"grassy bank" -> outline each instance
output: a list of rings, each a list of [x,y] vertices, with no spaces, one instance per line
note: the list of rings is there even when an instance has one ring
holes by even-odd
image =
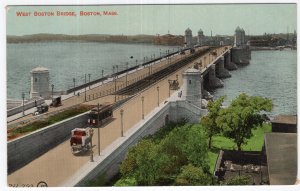
[[[216,135],[218,136],[213,136],[212,141],[212,148],[209,152],[209,158],[210,172],[213,173],[215,163],[220,150],[223,149],[233,150],[233,149],[237,150],[237,148],[233,140],[227,138],[220,135]],[[242,150],[247,151],[261,151],[263,145],[264,139],[264,133],[269,132],[271,132],[271,125],[269,124],[265,124],[260,128],[254,129],[252,130],[253,136],[248,140],[247,144],[246,144],[242,146]]]
[[[11,140],[15,138],[19,137],[23,135],[37,130],[53,124],[71,117],[78,115],[87,111],[91,109],[85,106],[80,106],[75,108],[74,108],[63,111],[54,115],[48,117],[48,118],[38,121],[36,121],[32,123],[22,127],[11,130],[8,131],[8,140]]]

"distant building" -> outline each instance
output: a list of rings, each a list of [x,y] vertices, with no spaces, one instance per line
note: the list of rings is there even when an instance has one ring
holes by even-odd
[[[121,35],[117,35],[113,36],[109,36],[106,40],[110,42],[127,42],[128,39],[127,36]]]
[[[250,40],[248,41],[248,45],[253,46],[264,47],[269,46],[270,42],[271,41],[265,40],[261,39],[263,40]]]
[[[177,36],[169,34],[164,35],[160,36],[159,35],[155,37],[153,42],[155,43],[153,44],[160,45],[168,45],[172,46],[176,45],[179,46],[183,46],[184,44],[184,37],[181,35]]]

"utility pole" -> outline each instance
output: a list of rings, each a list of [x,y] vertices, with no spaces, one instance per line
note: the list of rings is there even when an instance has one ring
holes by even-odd
[[[128,68],[128,64],[129,64],[127,61],[126,66],[126,88],[127,86],[128,81],[127,83],[128,70],[127,72]]]
[[[88,74],[89,78],[89,90],[90,88],[90,80],[91,74]]]
[[[86,73],[85,75],[85,103],[87,101],[86,98],[86,83],[87,79],[86,78]]]
[[[52,104],[53,102],[53,96],[54,84],[51,85],[52,89]],[[75,92],[75,91],[74,90],[74,92]]]
[[[142,105],[142,119],[144,119],[144,96],[141,97]]]
[[[116,98],[116,90],[117,92],[116,87],[117,89],[116,80],[116,76],[114,76],[114,80],[115,88],[115,103],[117,101]]]
[[[26,93],[22,92],[22,97],[23,101],[22,104],[23,102],[22,106],[22,110],[23,112],[22,112],[24,117],[25,113],[24,112],[24,103],[25,94]]]
[[[125,136],[124,135],[123,130],[123,118],[124,110],[122,109],[120,110],[121,120],[121,137]]]
[[[74,88],[74,96],[75,94],[75,78],[73,78]]]
[[[100,142],[100,118],[99,120],[100,106],[98,102],[98,119],[97,123],[98,131],[98,154],[100,157],[100,145],[101,147]]]
[[[157,100],[157,106],[159,106],[159,86],[157,86],[157,97],[158,95]]]

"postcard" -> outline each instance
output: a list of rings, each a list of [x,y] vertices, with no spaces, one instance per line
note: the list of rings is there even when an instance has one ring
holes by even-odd
[[[244,185],[253,186],[292,185],[297,184],[297,32],[297,1],[290,3],[246,3],[217,3],[211,4],[200,2],[189,3],[113,4],[11,4],[6,6],[6,117],[7,187],[104,187],[167,186],[211,186]]]

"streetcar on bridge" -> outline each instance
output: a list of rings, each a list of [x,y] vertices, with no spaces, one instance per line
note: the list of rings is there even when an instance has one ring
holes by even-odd
[[[100,126],[104,124],[110,120],[112,119],[113,115],[113,109],[111,104],[105,104],[101,105],[100,103],[99,107],[96,107],[91,110],[88,115],[88,122],[87,120],[88,125],[96,126]]]

